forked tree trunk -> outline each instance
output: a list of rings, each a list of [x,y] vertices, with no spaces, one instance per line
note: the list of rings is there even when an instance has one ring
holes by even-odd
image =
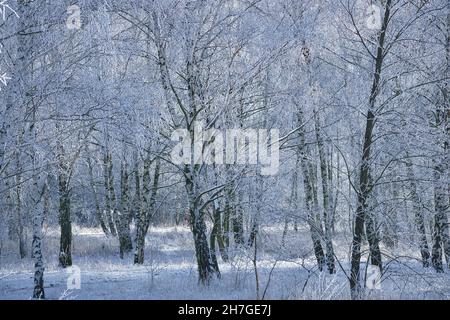
[[[296,154],[297,160],[300,159],[300,164],[302,172],[305,197],[305,206],[307,213],[307,222],[309,226],[312,243],[317,264],[319,270],[322,271],[325,264],[325,257],[322,245],[321,236],[322,231],[320,226],[317,222],[315,207],[317,210],[317,205],[315,205],[313,185],[314,181],[311,175],[312,173],[310,167],[309,158],[310,156],[307,149],[305,139],[305,130],[303,120],[303,114],[300,108],[297,112],[297,127],[301,129],[298,130],[298,146]]]
[[[145,238],[153,215],[155,214],[156,206],[156,199],[158,190],[160,173],[161,163],[159,158],[156,159],[152,186],[150,190],[150,168],[151,162],[149,158],[144,162],[143,185],[143,195],[142,208],[137,221],[136,246],[134,258],[134,264],[143,264],[144,260]]]
[[[330,181],[327,168],[326,157],[321,129],[321,126],[319,116],[316,111],[314,111],[315,129],[318,149],[320,165],[320,169],[322,181],[323,201],[323,213],[325,229],[324,237],[326,249],[326,261],[328,270],[330,274],[335,273],[335,264],[334,251],[332,241],[332,216],[333,208],[332,191],[330,187]]]
[[[193,234],[196,257],[198,268],[199,284],[205,285],[209,285],[214,274],[219,274],[214,269],[206,234],[207,230],[204,218],[204,213],[200,211],[200,205],[199,200],[197,197],[197,186],[195,181],[196,175],[197,165],[193,165],[191,169],[189,165],[185,165],[184,170],[185,182],[189,205],[189,213],[190,223]]]
[[[122,217],[122,215],[127,213],[119,212],[118,207],[118,202],[116,199],[112,157],[113,156],[109,155],[108,178],[109,182],[108,185],[109,189],[107,191],[109,195],[111,206],[111,210],[112,216],[119,241],[119,247],[120,257],[123,258],[124,254],[132,250],[132,245],[129,227],[127,224],[128,217]]]
[[[227,250],[225,246],[222,227],[220,207],[217,200],[213,200],[213,229],[212,234],[214,234],[214,238],[218,245],[220,254],[223,261],[228,261],[228,255]]]

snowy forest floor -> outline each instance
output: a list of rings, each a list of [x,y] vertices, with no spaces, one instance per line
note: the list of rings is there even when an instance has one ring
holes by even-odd
[[[44,280],[46,299],[256,299],[255,272],[252,260],[253,249],[230,251],[231,260],[224,263],[218,254],[221,275],[221,279],[214,280],[208,288],[197,285],[197,272],[192,235],[188,227],[178,226],[176,227],[150,227],[146,241],[145,264],[141,266],[133,265],[131,255],[122,260],[118,256],[118,244],[116,238],[106,238],[100,229],[74,228],[73,249],[73,262],[81,271],[81,289],[67,290],[67,280],[70,275],[67,271],[58,267],[57,256],[59,240],[57,231],[48,229],[44,242],[44,250],[46,267]],[[339,261],[336,274],[330,275],[325,272],[318,272],[312,254],[307,230],[289,231],[286,238],[284,249],[281,245],[282,226],[262,228],[258,244],[259,248],[257,266],[259,276],[260,298],[265,293],[264,299],[349,299],[349,283],[346,277],[349,268],[348,259],[350,241],[343,236],[336,236],[335,248]],[[438,275],[430,268],[424,269],[411,253],[398,249],[394,252],[385,250],[385,270],[382,277],[381,290],[366,290],[366,299],[450,299],[450,270]],[[30,257],[20,260],[12,241],[2,244],[2,253],[0,257],[0,299],[30,299],[33,288],[33,261]]]

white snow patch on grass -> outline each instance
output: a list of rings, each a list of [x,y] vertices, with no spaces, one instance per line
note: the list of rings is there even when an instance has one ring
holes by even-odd
[[[221,260],[219,252],[217,252],[222,277],[213,281],[209,287],[204,287],[197,284],[197,269],[192,235],[190,229],[183,226],[171,227],[151,227],[146,238],[145,263],[141,266],[132,265],[132,254],[122,260],[118,256],[118,241],[114,238],[108,238],[97,228],[80,228],[75,225],[73,241],[73,263],[81,269],[81,289],[67,290],[67,280],[69,275],[65,270],[58,267],[58,230],[46,230],[44,242],[45,272],[45,290],[47,299],[256,299],[255,276],[252,260],[253,249],[239,249],[229,250],[230,259],[227,263]],[[348,245],[339,246],[339,243],[349,243],[344,239],[336,238],[335,246],[342,268],[337,265],[337,273],[332,275],[317,270],[307,229],[302,228],[297,232],[289,231],[285,241],[285,247],[281,247],[282,226],[270,226],[261,230],[258,245],[259,249],[257,264],[260,282],[260,297],[265,293],[264,299],[349,299],[348,270]],[[430,269],[423,269],[419,262],[412,258],[398,260],[386,261],[381,290],[366,290],[366,299],[450,299],[450,281],[449,272],[437,274]],[[33,262],[31,258],[19,259],[14,243],[6,242],[0,260],[0,299],[30,299],[33,287]],[[411,253],[404,254],[409,257]]]

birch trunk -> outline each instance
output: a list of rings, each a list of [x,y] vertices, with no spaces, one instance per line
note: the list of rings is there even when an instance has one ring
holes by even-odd
[[[188,195],[190,223],[192,229],[195,247],[196,257],[198,268],[199,284],[205,285],[209,285],[213,275],[215,273],[212,262],[206,235],[206,225],[204,219],[204,214],[200,209],[199,199],[197,197],[197,187],[195,179],[197,172],[197,165],[193,165],[191,170],[190,165],[185,165],[184,171],[187,195]]]
[[[33,299],[45,299],[44,282],[44,271],[45,269],[43,260],[42,247],[42,230],[44,219],[48,215],[49,211],[50,201],[49,192],[47,182],[45,180],[42,193],[43,199],[43,210],[35,210],[33,218],[33,238],[32,245],[33,255],[35,263]]]
[[[156,207],[156,199],[159,186],[159,182],[161,166],[160,158],[156,159],[153,179],[153,183],[150,190],[150,168],[151,162],[149,157],[144,164],[143,183],[143,207],[140,213],[137,227],[136,246],[134,260],[134,264],[143,264],[144,260],[145,238],[152,218],[155,213]]]

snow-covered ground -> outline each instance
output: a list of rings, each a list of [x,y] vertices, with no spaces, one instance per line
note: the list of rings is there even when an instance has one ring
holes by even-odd
[[[197,273],[192,236],[189,228],[179,226],[150,228],[146,242],[146,263],[142,266],[133,265],[131,255],[122,261],[118,256],[118,244],[116,239],[107,238],[97,229],[74,229],[73,250],[73,262],[76,267],[69,272],[57,266],[58,232],[49,229],[46,234],[44,251],[46,264],[45,281],[45,292],[48,299],[256,299],[255,278],[255,271],[252,260],[253,251],[237,250],[231,253],[230,262],[224,262],[219,258],[221,278],[216,280],[207,288],[197,285]],[[279,236],[283,232],[277,227],[262,229],[259,245],[257,268],[259,279],[259,296],[268,299],[349,299],[349,287],[345,272],[348,273],[348,245],[336,246],[341,265],[334,276],[316,271],[309,241],[307,230],[289,231],[283,250]],[[423,269],[420,263],[410,258],[397,258],[390,261],[387,257],[385,261],[386,269],[382,277],[381,290],[367,290],[367,299],[450,299],[450,272],[437,274],[430,269]],[[33,261],[29,258],[20,260],[12,243],[5,243],[0,258],[0,299],[29,299],[33,289]],[[80,289],[68,289],[67,280],[73,279],[78,266],[80,273]],[[403,256],[399,252],[396,257]]]

